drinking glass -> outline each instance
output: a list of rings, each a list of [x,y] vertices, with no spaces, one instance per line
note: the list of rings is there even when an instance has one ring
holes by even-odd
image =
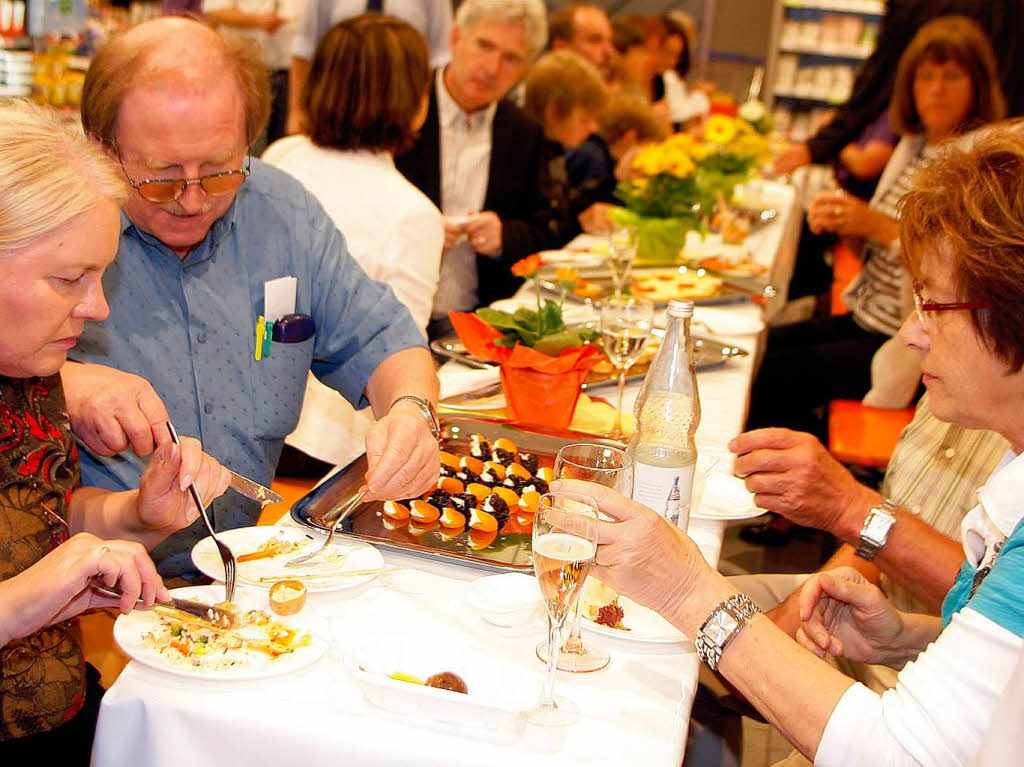
[[[609,254],[608,263],[612,276],[615,296],[621,296],[627,277],[635,259],[638,247],[638,230],[634,227],[615,227],[609,235]]]
[[[553,492],[542,496],[534,519],[532,546],[535,575],[548,613],[548,642],[547,667],[541,698],[537,706],[527,713],[527,720],[534,724],[546,726],[558,726],[572,723],[579,718],[579,707],[572,702],[554,696],[554,682],[563,625],[579,597],[597,549],[597,503],[592,497],[572,492]]]
[[[578,479],[592,482],[613,488],[626,497],[631,497],[633,486],[633,458],[622,449],[605,445],[589,443],[573,443],[563,446],[559,451],[554,466],[554,478]],[[562,645],[558,657],[557,666],[559,670],[575,673],[582,673],[600,670],[607,666],[610,660],[609,654],[599,646],[585,645],[581,633],[581,619],[586,585],[576,603],[570,635]],[[547,659],[548,643],[542,641],[537,647],[537,655],[542,660]]]
[[[622,428],[622,411],[625,381],[629,369],[639,357],[650,335],[654,314],[654,307],[651,302],[636,298],[623,296],[603,301],[600,308],[600,326],[603,348],[609,360],[618,371],[618,400],[615,423],[612,430],[607,436],[620,440],[624,435]]]

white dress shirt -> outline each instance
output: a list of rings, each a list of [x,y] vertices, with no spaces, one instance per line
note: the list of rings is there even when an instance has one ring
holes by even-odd
[[[424,333],[438,282],[440,258],[444,239],[442,217],[433,202],[396,170],[391,155],[385,152],[341,151],[316,146],[307,136],[290,136],[276,142],[263,154],[263,159],[294,176],[316,196],[345,238],[349,251],[370,277],[389,284]],[[313,456],[336,465],[346,465],[364,452],[365,433],[374,420],[369,408],[357,412],[343,397],[310,374],[298,426],[285,442]]]
[[[450,61],[450,37],[452,26],[452,0],[383,0],[382,12],[405,21],[422,33],[427,43],[432,67],[438,67]],[[305,0],[305,8],[299,20],[298,29],[292,48],[292,54],[299,59],[312,60],[317,45],[327,30],[339,21],[365,13],[367,9],[367,0]]]
[[[443,70],[438,70],[435,82],[440,134],[441,210],[447,216],[459,216],[481,211],[485,200],[489,174],[493,121],[497,106],[496,102],[473,113],[464,112],[450,95],[444,83]],[[440,280],[432,317],[443,318],[451,311],[467,311],[476,308],[478,280],[476,264],[477,254],[464,236],[445,253],[442,260]]]
[[[302,0],[203,0],[203,12],[207,13],[229,9],[233,9],[254,14],[266,14],[275,12],[288,19],[272,33],[259,28],[240,28],[222,25],[234,34],[254,40],[260,46],[262,62],[267,69],[273,71],[286,70],[290,68],[292,55],[291,50],[296,31],[297,19],[302,7]]]

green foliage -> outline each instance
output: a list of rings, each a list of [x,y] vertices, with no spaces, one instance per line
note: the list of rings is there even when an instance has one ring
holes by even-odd
[[[502,337],[494,343],[499,346],[513,347],[517,342],[551,356],[556,356],[567,348],[578,347],[597,339],[597,333],[592,329],[582,326],[566,326],[559,305],[550,299],[545,299],[539,311],[522,306],[513,313],[488,308],[480,308],[475,312],[480,318],[502,333]]]

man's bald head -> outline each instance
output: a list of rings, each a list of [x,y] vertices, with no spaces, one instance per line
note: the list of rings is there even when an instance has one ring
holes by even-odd
[[[227,75],[234,76],[244,105],[247,140],[251,144],[261,132],[269,115],[270,93],[268,77],[255,44],[241,38],[223,36],[202,22],[182,17],[164,17],[134,27],[112,38],[95,56],[86,77],[82,100],[82,120],[85,131],[109,145],[115,141],[118,116],[126,94],[136,88],[173,86],[184,91],[203,88]]]

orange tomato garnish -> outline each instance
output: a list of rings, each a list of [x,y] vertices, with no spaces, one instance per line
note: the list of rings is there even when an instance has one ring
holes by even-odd
[[[466,487],[466,491],[472,494],[477,498],[478,502],[484,501],[491,493],[491,489],[487,486],[480,483],[471,483]]]
[[[456,494],[463,493],[465,488],[462,481],[453,477],[443,477],[438,482],[438,487],[452,494]]]
[[[508,506],[510,511],[515,509],[518,505],[519,501],[519,496],[514,491],[509,488],[501,486],[497,486],[493,488],[493,492],[503,499]]]
[[[470,511],[469,525],[472,529],[484,532],[496,532],[498,529],[498,523],[496,518],[489,513],[477,508],[475,508]]]
[[[444,451],[440,451],[440,462],[454,469],[459,469],[459,461],[458,457],[451,453]]]
[[[392,500],[383,502],[383,512],[386,516],[396,520],[404,520],[409,518],[410,514],[410,509],[403,504]]]
[[[489,461],[484,464],[486,469],[490,469],[498,480],[503,480],[506,475],[506,468],[501,464],[494,461]]]
[[[471,456],[463,456],[460,462],[460,467],[467,469],[478,475],[483,473],[484,468],[484,463],[480,460]]]
[[[480,550],[486,548],[491,545],[497,536],[497,530],[486,531],[475,529],[471,529],[468,534],[470,548],[474,550]]]
[[[464,514],[449,505],[442,512],[438,520],[440,525],[445,528],[460,528],[465,526],[466,519]]]
[[[440,515],[440,510],[435,506],[427,502],[420,500],[413,500],[410,505],[410,516],[414,521],[428,524],[437,521]]]

